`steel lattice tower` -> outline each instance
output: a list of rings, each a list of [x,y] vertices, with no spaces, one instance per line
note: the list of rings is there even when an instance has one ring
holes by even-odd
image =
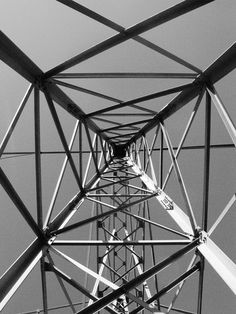
[[[4,208],[8,202],[9,210],[17,210],[27,224],[25,228],[31,229],[34,239],[20,256],[10,265],[4,265],[5,271],[0,279],[0,307],[2,311],[28,277],[39,266],[42,308],[30,312],[26,304],[24,313],[62,313],[120,313],[166,313],[203,314],[205,267],[209,264],[231,290],[236,294],[236,265],[212,239],[213,233],[234,204],[236,199],[233,192],[213,224],[209,224],[210,163],[212,150],[221,149],[233,150],[236,143],[236,127],[214,86],[236,68],[236,47],[235,43],[204,71],[144,38],[142,34],[214,1],[210,0],[189,0],[183,1],[131,27],[126,28],[72,0],[57,0],[69,9],[76,11],[114,30],[117,33],[44,73],[5,33],[0,32],[0,59],[30,84],[2,140],[0,147],[1,162],[0,175]],[[76,66],[128,41],[134,41],[144,48],[160,54],[185,68],[185,72],[77,72]],[[189,83],[175,85],[125,101],[79,86],[78,79],[119,80],[154,79],[184,81]],[[29,192],[24,200],[21,189],[25,182],[19,183],[7,162],[7,157],[22,155],[31,158],[25,165],[26,169],[33,165],[32,186],[35,186],[35,207],[29,208],[26,204],[32,197]],[[30,151],[9,150],[9,144],[30,104],[33,124],[34,150]],[[232,142],[212,144],[212,113],[213,109]],[[94,110],[86,111],[86,107],[80,106],[80,93],[88,94],[107,103],[102,108],[94,106]],[[50,134],[53,125],[60,149],[47,151],[42,148],[45,141],[42,134]],[[190,134],[195,122],[200,115],[202,143],[194,145]],[[50,173],[56,171],[58,175],[54,190],[45,191],[46,181],[50,179]],[[195,191],[193,187],[184,181],[188,175],[193,180],[201,176],[200,190]],[[53,161],[46,166],[46,159],[55,155],[61,170],[55,170]],[[200,161],[201,167],[191,174],[191,158],[196,165]],[[157,102],[164,99],[164,106],[157,110],[151,101]],[[186,117],[185,121],[177,115],[182,112]],[[196,156],[187,153],[201,151]],[[54,297],[58,305],[51,306]]]

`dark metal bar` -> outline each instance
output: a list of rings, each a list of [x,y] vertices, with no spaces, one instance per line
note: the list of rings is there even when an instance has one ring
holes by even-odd
[[[39,89],[35,86],[34,93],[34,119],[35,141],[35,162],[36,184],[36,197],[37,215],[38,225],[41,230],[43,226],[42,202],[42,188],[41,167],[41,154],[40,156],[41,150],[40,128],[40,114]]]
[[[35,83],[37,79],[39,79],[43,74],[43,73],[39,67],[31,61],[29,57],[24,54],[2,31],[0,31],[0,59],[10,67],[22,76],[27,80],[32,83]]]
[[[159,158],[159,185],[161,189],[163,185],[163,142],[164,138],[163,137],[163,132],[161,128],[160,133],[160,141]],[[167,147],[166,149],[168,149]]]
[[[20,155],[25,156],[30,155],[34,155],[34,151],[25,151],[19,152],[15,151],[17,152],[5,152],[2,154],[3,156],[10,155],[8,156],[17,155],[15,156]],[[234,144],[227,143],[225,144],[212,144],[210,145],[210,149],[229,148],[235,148]],[[193,150],[204,149],[205,147],[205,145],[194,145],[190,146],[184,146],[180,149],[183,150]],[[65,152],[63,151],[41,151],[41,155],[44,154],[65,154]],[[82,153],[84,154],[88,154],[91,152],[87,150],[83,150]],[[73,151],[71,151],[71,154],[77,154],[80,152],[76,150]],[[153,151],[160,151],[160,149],[158,148],[153,148]],[[163,151],[165,151],[169,149],[167,147],[163,147]],[[174,150],[176,150],[179,148],[177,147],[173,147]]]
[[[198,295],[197,310],[197,314],[202,314],[202,307],[203,295],[203,291],[204,275],[205,265],[205,261],[203,256],[201,256],[200,267],[199,277],[198,282],[199,280],[198,287]]]
[[[83,130],[82,128],[82,124],[83,123],[79,122],[79,151],[78,149],[79,155],[79,173],[81,180],[83,177],[83,147],[82,140],[83,136],[82,134]]]
[[[52,100],[50,96],[46,90],[45,91],[45,96],[48,103],[49,108],[52,116],[59,135],[61,141],[67,156],[72,170],[77,183],[81,191],[83,189],[81,181],[72,157],[68,146],[67,143],[63,130],[56,111]]]
[[[43,233],[35,221],[26,207],[20,197],[17,193],[9,180],[1,168],[0,169],[0,183],[10,198],[17,208],[28,224],[37,236],[42,239],[44,237]]]
[[[216,61],[207,68],[199,78],[211,83],[214,84],[233,70],[235,69],[236,65],[236,43],[235,43],[225,51],[220,57],[216,59]]]
[[[206,92],[206,97],[205,118],[205,139],[204,160],[204,171],[203,192],[203,209],[202,222],[202,226],[203,230],[207,231],[208,225],[208,212],[209,194],[209,190],[210,170],[210,151],[211,131],[211,98],[208,92]]]
[[[191,11],[208,3],[214,0],[186,0],[170,8],[147,19],[125,30],[120,33],[109,38],[72,58],[50,70],[46,73],[44,77],[48,78],[68,69],[82,62],[103,52],[124,42],[133,37],[140,35],[140,34],[160,25],[176,18]]]
[[[210,169],[210,152],[211,130],[211,98],[210,94],[206,91],[205,117],[205,138],[204,161],[204,169],[203,192],[203,200],[202,223],[202,229],[206,231],[207,233],[208,223],[208,215],[209,195],[209,191]],[[204,282],[204,278],[205,260],[203,256],[201,256],[201,266],[199,275],[198,298],[197,310],[197,314],[202,314],[203,287]]]
[[[93,304],[77,313],[80,314],[88,314],[93,313],[101,309],[108,304],[122,295],[133,289],[144,281],[151,277],[173,262],[193,249],[199,244],[198,239],[196,239],[190,244],[181,249],[164,260],[143,273],[122,286],[116,290],[105,296],[99,300],[93,303]]]
[[[175,93],[179,92],[191,86],[192,86],[191,82],[190,84],[187,84],[179,86],[165,90],[158,92],[157,92],[144,96],[134,99],[125,102],[119,103],[121,104],[114,105],[108,108],[101,109],[88,114],[87,117],[89,117],[111,111],[126,107],[128,106],[142,102],[143,102],[161,97]]]
[[[188,278],[192,275],[197,271],[198,271],[200,267],[200,263],[198,263],[195,265],[190,269],[181,275],[169,284],[154,295],[150,299],[145,302],[149,304],[151,303],[157,299],[164,295],[172,289],[177,285]],[[132,314],[137,314],[138,312],[142,310],[142,309],[141,305],[134,310],[129,313]]]
[[[105,72],[101,73],[61,73],[54,76],[55,78],[64,79],[94,79],[98,78],[102,79],[121,78],[125,78],[130,79],[128,78],[137,79],[149,78],[158,79],[168,79],[168,78],[172,79],[176,78],[177,79],[195,79],[198,75],[199,74],[191,73],[148,73],[136,72],[132,73],[116,72]]]
[[[136,125],[143,124],[150,121],[152,119],[147,119],[145,120],[137,121],[129,123],[116,126],[105,129],[103,129],[99,132],[102,133],[107,132],[112,130],[121,129],[127,127]]]
[[[45,264],[45,260],[43,256],[40,261],[41,278],[42,284],[42,289],[43,305],[44,313],[47,314],[48,314],[48,309],[47,292],[47,286],[46,277]]]
[[[58,85],[62,86],[79,91],[80,92],[92,95],[93,96],[97,97],[110,101],[118,103],[122,101],[121,100],[105,95],[91,90],[87,89],[74,85],[64,82],[53,79],[55,80],[52,81]]]
[[[35,163],[36,185],[36,197],[37,217],[38,225],[41,230],[43,228],[43,224],[42,201],[42,189],[41,166],[41,157],[40,153],[41,149],[40,118],[40,97],[39,90],[36,86],[34,89],[34,119],[35,141]],[[48,314],[47,290],[46,277],[44,262],[44,257],[42,257],[40,261],[41,280],[42,284],[42,294],[43,304],[44,314]]]
[[[150,225],[152,225],[158,227],[162,229],[178,235],[183,237],[187,238],[189,237],[185,235],[185,234],[173,229],[160,224],[152,220],[139,216],[127,211],[123,212],[127,215],[131,216],[137,219],[138,220],[148,223]]]

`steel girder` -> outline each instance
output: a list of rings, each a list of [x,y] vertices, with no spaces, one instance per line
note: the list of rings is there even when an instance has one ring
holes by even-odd
[[[0,152],[3,163],[9,142],[21,120],[33,90],[34,116],[34,145],[33,152],[13,152],[13,154],[34,155],[34,174],[31,179],[35,181],[36,213],[26,205],[16,188],[17,182],[12,180],[9,168],[3,164],[0,170],[0,182],[5,192],[36,237],[28,247],[0,278],[0,311],[3,309],[36,265],[40,264],[42,292],[42,312],[49,313],[53,308],[48,303],[52,296],[48,288],[48,277],[54,274],[68,303],[65,307],[73,313],[95,313],[104,311],[111,313],[166,313],[173,312],[188,313],[188,302],[183,302],[183,309],[175,308],[175,302],[184,291],[184,283],[197,272],[199,276],[197,293],[193,296],[197,301],[196,307],[191,313],[201,314],[204,297],[204,284],[205,262],[207,261],[231,290],[236,293],[236,265],[219,247],[212,239],[212,234],[235,202],[235,193],[209,230],[208,223],[210,171],[211,125],[211,102],[213,103],[235,147],[236,131],[234,123],[215,88],[216,83],[236,68],[236,48],[235,43],[204,71],[140,36],[145,32],[213,1],[186,0],[127,29],[73,1],[57,1],[118,32],[119,33],[53,68],[45,73],[1,31],[0,34],[0,57],[2,61],[28,81],[30,85],[1,143]],[[195,72],[193,73],[119,73],[60,73],[131,39]],[[190,131],[199,107],[203,102],[206,93],[205,130],[203,184],[203,202],[201,220],[193,205],[183,178],[182,169],[177,160]],[[126,101],[58,80],[62,79],[93,78],[103,78],[195,79],[190,83],[176,86]],[[47,106],[63,150],[50,153],[65,156],[46,212],[43,194],[43,155],[50,154],[42,150],[42,131],[44,117],[41,112],[43,105]],[[166,123],[177,112],[197,98],[177,149],[172,143]],[[88,94],[117,104],[88,112],[59,86]],[[69,168],[75,191],[67,202],[63,199],[63,206],[57,205],[64,179]],[[158,112],[151,107],[143,106],[144,102],[172,94],[178,94]],[[68,145],[67,127],[60,118],[57,105],[76,122]],[[86,256],[75,257],[60,250],[64,247],[86,249]],[[180,188],[181,202],[173,191],[168,193],[167,184],[172,178],[173,169],[176,176],[175,189]],[[56,265],[67,268],[67,264],[80,273],[78,280]],[[179,260],[183,267],[173,276],[171,269]],[[127,121],[125,116],[137,116],[139,120]],[[80,302],[74,298],[74,289],[80,293]],[[164,157],[169,160],[169,170],[165,170]],[[68,239],[60,238],[68,234],[79,238]],[[161,247],[165,247],[164,254],[159,252]],[[174,296],[168,293],[176,288]],[[170,305],[162,304],[162,299]],[[167,266],[171,273],[166,272]]]

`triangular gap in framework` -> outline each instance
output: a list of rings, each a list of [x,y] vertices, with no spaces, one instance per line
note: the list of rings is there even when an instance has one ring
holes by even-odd
[[[185,74],[190,72],[190,77],[185,77],[180,81],[189,82],[194,78],[193,71],[187,69],[183,66],[159,54],[159,53],[131,40],[126,42],[106,51],[75,66],[67,71],[67,73],[118,73],[174,73],[174,77],[178,74]],[[102,79],[80,79],[76,79],[76,81],[84,82],[82,87],[96,91],[109,96],[123,100],[123,101],[139,97],[157,91],[157,78],[147,79],[122,78]],[[173,85],[174,80],[172,80],[171,77],[163,80],[158,79],[158,90],[169,88]],[[168,82],[170,78],[172,82],[170,86]]]
[[[6,192],[1,185],[0,189],[1,207],[1,212],[0,227],[3,234],[1,237],[0,254],[1,258],[0,271],[0,278],[7,270],[15,261],[25,250],[36,237],[34,232],[26,221],[13,202],[9,197]],[[17,192],[23,202],[34,219],[36,219],[35,204],[35,198],[34,189],[30,190],[30,188],[27,183],[23,190],[28,190],[29,195],[27,198],[20,187]],[[6,166],[9,168],[14,168],[11,162],[11,159],[9,159],[10,164]],[[25,182],[28,180],[24,178],[20,183]],[[5,173],[6,168],[4,164],[3,169]],[[25,162],[29,163],[29,158]],[[14,184],[15,189],[16,184]],[[34,184],[31,185],[34,187]]]
[[[77,308],[76,305],[83,301],[82,294],[74,286],[69,283],[71,278],[75,278],[77,277],[74,272],[72,277],[69,270],[66,274],[63,265],[59,259],[53,254],[47,254],[46,262],[47,276],[47,283],[48,305],[49,309],[54,310],[71,311],[71,307],[69,304],[71,301],[75,308]],[[64,294],[63,288],[65,288],[67,295]],[[57,310],[55,304],[59,305]],[[81,286],[81,281],[75,280],[80,283]],[[60,309],[59,306],[65,306]],[[69,299],[67,298],[69,295]],[[57,291],[57,293],[54,292]]]
[[[147,238],[151,237],[158,240],[186,240],[186,236],[183,233],[178,227],[175,222],[161,206],[158,201],[154,198],[146,202],[145,206],[146,205],[144,213],[144,222],[146,225],[146,236]]]
[[[227,118],[231,119],[231,120],[234,125],[234,129],[236,129],[235,125],[235,121],[233,121],[232,116],[232,110],[230,111],[231,115],[229,114],[228,109],[227,107],[231,105],[229,102],[229,104],[223,101],[224,99],[221,98],[221,95],[218,94],[220,106],[219,105],[217,106],[214,102],[212,98],[211,103],[211,120],[212,118],[211,127],[211,143],[214,144],[233,144],[233,141],[226,127],[226,125],[223,119],[220,114],[219,109],[219,107],[224,108],[226,111],[225,118],[227,121]]]
[[[198,289],[199,271],[196,271],[185,280],[183,285],[182,286],[178,285],[170,291],[170,298],[161,300],[161,304],[165,304],[169,307],[172,303],[173,305],[173,309],[175,308],[179,309],[183,309],[190,312],[196,312],[198,304],[197,304]],[[192,267],[189,267],[193,254],[190,253],[190,254],[185,257],[182,258],[186,261],[186,257],[188,257],[188,262],[189,263],[184,263],[184,267],[182,267],[181,263],[182,259],[177,262],[176,269],[176,273],[173,273],[172,280],[176,278],[176,274],[180,275],[186,272],[187,272],[187,270],[192,268],[197,264],[198,260],[196,260]],[[178,288],[181,287],[180,291]],[[172,311],[169,312],[172,313]]]
[[[79,170],[77,166],[77,154],[72,153],[73,143],[72,139],[76,136],[77,128],[78,124],[77,120],[68,114],[63,110],[55,106],[56,111],[63,134],[66,138],[65,141],[68,149],[71,153],[72,158],[71,159],[74,165],[74,172],[72,169],[57,129],[45,99],[44,100],[41,116],[41,145],[43,157],[42,160],[42,172],[43,190],[45,190],[45,216],[50,208],[55,207],[52,216],[53,217],[64,207],[79,190],[79,185],[74,173],[76,173],[77,178],[79,178]]]
[[[20,75],[9,67],[3,62],[1,62],[0,69],[1,69],[0,74],[1,88],[0,92],[1,112],[0,121],[1,125],[0,136],[0,143],[4,137],[6,132],[23,100],[29,88],[29,83]],[[8,147],[9,151],[15,148],[13,147]],[[24,107],[27,106],[27,101]],[[28,109],[24,109],[22,114],[24,114],[24,110]]]
[[[17,154],[27,152],[34,152],[34,91],[32,90],[30,94],[26,99],[23,106],[22,105],[23,101],[19,102],[14,109],[14,112],[12,113],[10,118],[5,118],[5,124],[7,120],[8,128],[14,120],[15,122],[15,117],[19,108],[22,107],[21,112],[16,123],[13,131],[9,139],[4,151],[5,155],[8,152]],[[2,141],[7,132],[7,128],[5,134],[2,134]],[[10,110],[4,110],[2,111],[5,112]],[[27,90],[25,94],[26,96]]]
[[[186,256],[181,256],[180,258],[173,262],[173,261],[168,264],[168,266],[157,273],[158,284],[160,290],[165,287],[183,273],[185,272],[192,258],[193,255],[190,251],[190,253],[186,254]],[[166,246],[157,246],[156,257],[156,264],[157,264],[164,260],[173,254],[179,251],[183,246],[164,245]],[[151,263],[146,265],[146,269],[153,266],[150,261],[149,263]],[[148,251],[145,253],[148,254]]]
[[[54,218],[64,207],[79,191],[78,185],[74,179],[74,175],[71,170],[68,161],[65,169],[63,166],[65,162],[66,156],[61,154],[45,154],[42,158],[42,166],[43,170],[42,183],[44,193],[43,204],[44,217],[46,217],[50,209],[53,208],[52,214],[50,220]]]
[[[61,89],[76,103],[87,115],[95,110],[103,109],[116,104],[122,101],[122,99],[118,99],[111,96],[109,93],[106,94],[101,90],[102,82],[107,79],[80,79],[72,78],[67,79],[62,77],[55,80],[55,82],[58,86]]]
[[[23,313],[27,310],[29,311],[33,309],[35,314],[35,308],[42,309],[42,305],[40,296],[41,296],[42,291],[41,286],[39,283],[40,273],[39,267],[39,263],[34,266],[34,267],[18,289],[16,291],[12,297],[1,312],[5,314],[6,313]],[[22,300],[27,294],[27,304],[26,306],[26,302],[22,302]],[[16,248],[12,249],[15,250]],[[2,260],[2,255],[1,258]]]
[[[16,123],[11,135],[6,141],[8,132],[4,135],[3,146],[5,146],[4,154],[1,157],[1,166],[5,174],[13,188],[21,199],[33,218],[36,220],[35,202],[36,198],[35,193],[35,161],[34,154],[35,150],[34,137],[34,100],[33,91],[32,91],[18,119],[13,118],[12,122]]]
[[[56,250],[60,251],[59,255],[53,248],[51,251],[51,255],[56,266],[69,276],[72,278],[76,278],[76,281],[80,283],[80,285],[84,286],[86,276],[86,272],[88,275],[88,288],[92,288],[94,283],[96,279],[95,276],[99,277],[98,276],[95,263],[92,267],[90,266],[91,258],[97,262],[95,250],[90,258],[88,266],[87,265],[87,246],[83,246],[78,249],[74,249],[63,247],[56,247]],[[62,253],[66,258],[62,257],[60,253]],[[88,267],[91,270],[92,271],[88,271]],[[112,280],[106,279],[110,282]],[[105,285],[109,288],[108,284]]]
[[[170,196],[173,201],[180,206],[181,209],[189,216],[188,208],[190,210],[192,209],[191,200],[189,196],[188,189],[188,185],[187,187],[184,178],[182,174],[182,170],[179,166],[178,160],[174,157],[175,153],[173,149],[171,138],[169,135],[168,130],[164,124],[163,127],[163,133],[164,141],[167,147],[167,151],[165,153],[165,157],[169,160],[169,164],[171,168],[172,162],[172,157],[173,159],[173,165],[173,170],[174,174],[172,176],[167,189],[165,190],[168,196]]]
[[[217,108],[213,101],[211,101],[211,143],[212,147],[210,153],[210,184],[215,188],[211,190],[209,201],[209,208],[214,208],[214,211],[209,210],[208,227],[210,228],[235,193],[234,185],[236,172],[235,171],[234,163],[235,157],[235,146],[222,118],[221,117]],[[228,230],[234,230],[234,226],[230,227],[234,221],[232,218],[233,209],[236,205],[233,205],[231,210],[226,215],[217,227],[212,235],[213,238],[220,247],[225,247],[225,253],[230,256],[231,255],[229,242],[231,238],[234,239],[234,237],[229,237],[229,232],[227,235],[227,239],[225,238],[223,228],[227,225]],[[223,105],[227,110],[227,105],[231,105],[224,102]],[[234,125],[236,121],[232,120]],[[232,119],[232,115],[228,117]]]
[[[80,179],[78,174],[78,170],[75,163],[74,159],[70,151],[70,145],[71,139],[73,135],[73,131],[75,128],[77,121],[72,116],[68,114],[62,109],[55,105],[48,94],[48,106],[50,109],[50,115],[54,125],[54,131],[58,134],[54,136],[58,139],[58,146],[60,146],[59,151],[59,153],[65,153],[69,159],[69,163],[74,175],[73,176],[75,180],[80,187],[81,184]]]

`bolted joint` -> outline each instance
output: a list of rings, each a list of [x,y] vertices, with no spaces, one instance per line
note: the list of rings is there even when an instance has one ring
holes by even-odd
[[[34,81],[34,86],[36,87],[40,90],[45,90],[45,81],[42,76],[37,76]]]
[[[98,257],[97,259],[97,263],[100,264],[103,262],[103,258],[102,257]]]
[[[51,272],[52,271],[52,267],[50,263],[46,262],[44,262],[44,270],[47,272]]]
[[[139,264],[143,264],[144,262],[144,260],[142,256],[140,256],[139,258],[138,256]]]
[[[205,231],[201,230],[200,232],[199,230],[199,242],[200,244],[208,242],[207,241],[208,235]]]
[[[145,224],[144,225],[144,221],[140,220],[139,221],[139,228],[143,229]]]
[[[104,223],[101,221],[97,221],[97,228],[103,228],[104,227]]]

